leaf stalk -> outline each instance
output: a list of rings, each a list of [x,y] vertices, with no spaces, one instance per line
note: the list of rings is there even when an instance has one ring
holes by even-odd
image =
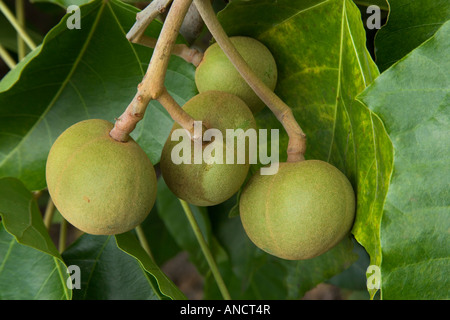
[[[11,69],[12,69],[16,66],[16,62],[15,61],[4,47],[0,45],[0,56],[7,66]]]
[[[231,297],[226,286],[211,252],[204,238],[200,228],[187,202],[181,199],[179,199],[188,220],[200,246],[218,286],[224,300],[231,300]]]
[[[33,50],[36,48],[36,44],[34,42],[30,37],[25,30],[21,25],[14,15],[2,0],[0,0],[0,10],[15,29],[20,37],[21,37],[30,49]]]
[[[152,252],[146,237],[143,229],[141,225],[139,225],[135,228],[137,235],[138,239],[140,243],[143,248],[147,253],[153,262],[155,262]]]

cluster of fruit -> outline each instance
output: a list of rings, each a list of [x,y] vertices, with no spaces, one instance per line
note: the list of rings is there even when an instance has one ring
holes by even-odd
[[[70,127],[58,137],[51,149],[47,161],[46,174],[48,189],[54,203],[65,219],[82,231],[93,234],[119,234],[133,229],[146,218],[155,202],[157,179],[153,166],[146,154],[133,139],[123,142],[116,141],[109,134],[114,125],[106,120],[93,119],[80,122]],[[312,258],[325,252],[337,244],[349,231],[353,223],[355,211],[355,199],[351,184],[337,168],[325,162],[317,160],[280,163],[278,173],[271,175],[254,174],[245,186],[240,197],[240,216],[243,226],[249,237],[259,248],[278,257],[293,260]],[[240,75],[217,44],[213,44],[205,52],[202,61],[196,69],[195,79],[199,94],[184,104],[183,108],[192,118],[203,122],[205,127],[218,129],[225,135],[227,129],[257,129],[254,114],[264,108],[264,104]],[[169,136],[162,151],[160,165],[162,175],[170,190],[179,198],[197,206],[210,206],[218,204],[232,197],[243,185],[249,171],[249,163],[188,163],[175,164],[172,160],[172,151],[176,143]],[[231,37],[231,41],[247,63],[267,86],[274,91],[277,80],[277,70],[275,60],[266,46],[254,39],[246,37]],[[171,132],[181,127],[175,122]],[[212,141],[204,141],[202,147],[206,147]]]

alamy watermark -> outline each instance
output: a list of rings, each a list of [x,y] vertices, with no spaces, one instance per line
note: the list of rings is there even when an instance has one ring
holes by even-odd
[[[278,171],[279,163],[279,129],[270,129],[270,154],[269,156],[268,129],[262,129],[256,130],[252,128],[246,130],[240,129],[226,129],[224,135],[221,130],[213,128],[207,129],[203,134],[202,139],[194,140],[192,149],[192,142],[190,133],[181,128],[173,131],[170,137],[171,141],[181,141],[174,146],[171,152],[171,159],[174,164],[199,164],[203,163],[212,164],[246,164],[244,163],[256,164],[259,157],[259,163],[269,166],[261,168],[261,175],[273,175]],[[202,121],[194,121],[194,136],[201,136],[202,132]],[[202,142],[208,142],[205,147]]]
[[[379,266],[375,265],[371,265],[367,268],[366,273],[367,280],[366,285],[369,290],[380,289],[381,285],[381,271]]]
[[[69,276],[66,281],[66,284],[67,288],[72,289],[81,289],[81,274],[80,267],[77,265],[69,265],[67,268],[67,272]]]
[[[381,27],[381,10],[379,6],[375,5],[371,5],[367,7],[366,12],[366,13],[371,15],[367,18],[366,24],[367,28],[371,30],[374,29],[380,29]]]
[[[68,14],[72,14],[67,18],[66,24],[67,28],[71,30],[74,29],[81,29],[81,12],[79,6],[75,5],[72,5],[68,6],[66,11]]]

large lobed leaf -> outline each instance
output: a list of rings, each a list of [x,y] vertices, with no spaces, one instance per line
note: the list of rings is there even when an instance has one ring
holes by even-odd
[[[450,22],[446,22],[431,38],[386,71],[368,88],[357,98],[380,116],[384,123],[391,139],[394,150],[392,178],[386,198],[382,218],[378,226],[381,245],[381,261],[382,299],[449,299],[450,249],[448,245],[450,225],[449,211],[450,199],[448,184],[450,171],[448,142],[450,137],[450,62],[449,58],[450,42]]]
[[[19,300],[40,299],[71,299],[72,291],[67,288],[66,281],[68,277],[67,269],[64,262],[46,230],[36,201],[32,195],[19,180],[12,178],[1,178],[0,184],[0,300],[6,300],[15,299]]]
[[[31,53],[25,63],[21,64],[1,81],[0,100],[0,176],[13,176],[21,179],[30,190],[37,190],[45,188],[45,164],[48,152],[55,139],[68,127],[76,122],[89,118],[101,118],[113,122],[116,117],[120,116],[136,93],[137,85],[142,79],[152,53],[151,49],[132,44],[126,39],[125,34],[135,21],[137,9],[116,0],[108,1],[97,0],[81,7],[81,29],[67,29],[66,24],[67,16],[47,34],[41,46]],[[143,148],[154,164],[158,162],[163,145],[168,135],[173,121],[159,103],[151,102],[145,116],[132,135]],[[194,66],[174,56],[171,60],[166,78],[168,90],[181,105],[197,92],[194,81]],[[161,27],[156,20],[149,28],[149,35],[157,37]]]

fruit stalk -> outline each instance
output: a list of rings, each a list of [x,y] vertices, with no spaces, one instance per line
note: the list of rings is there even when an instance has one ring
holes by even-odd
[[[49,230],[50,230],[51,225],[55,210],[55,206],[53,202],[51,197],[50,196],[45,210],[44,217],[44,223],[48,231]]]
[[[168,92],[165,87],[159,96],[158,100],[165,108],[171,116],[173,120],[186,130],[190,132],[191,140],[196,141],[201,141],[203,144],[203,134],[207,129],[203,123],[202,126],[202,130],[201,135],[197,135],[194,131],[194,119],[186,112],[180,106]]]
[[[284,103],[276,94],[261,81],[251,69],[236,49],[228,37],[217,18],[211,4],[208,0],[193,0],[206,25],[214,38],[241,75],[260,98],[271,110],[284,127],[289,137],[289,141],[287,151],[287,162],[293,162],[305,160],[304,156],[306,149],[306,136],[295,119],[289,106]]]
[[[135,229],[137,234],[138,239],[141,245],[146,252],[154,263],[155,261],[151,249],[144,232],[142,225],[138,225]]]
[[[160,36],[159,36],[146,73],[143,78],[142,82],[138,85],[138,91],[122,115],[116,121],[114,127],[110,132],[110,136],[117,141],[125,142],[129,140],[129,135],[135,128],[138,122],[143,119],[146,108],[151,100],[158,100],[164,106],[171,116],[176,121],[185,129],[191,133],[194,133],[193,120],[178,104],[175,104],[167,97],[168,93],[164,85],[165,77],[171,53],[172,53],[181,25],[192,0],[175,0],[172,5],[162,29]]]

